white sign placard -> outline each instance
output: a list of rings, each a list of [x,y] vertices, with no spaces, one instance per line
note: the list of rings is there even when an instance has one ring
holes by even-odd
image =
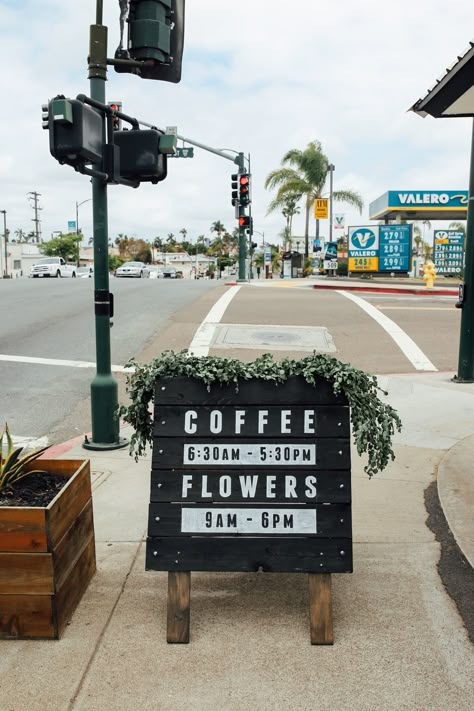
[[[184,444],[183,453],[183,464],[211,466],[215,465],[238,466],[244,465],[261,466],[281,466],[287,464],[294,466],[316,465],[316,444],[289,444],[285,445],[245,443],[226,443],[224,444]]]
[[[301,509],[281,508],[277,509],[235,508],[202,508],[192,507],[182,509],[181,532],[186,533],[235,533],[250,534],[260,533],[264,534],[277,533],[313,534],[317,533],[316,509]]]

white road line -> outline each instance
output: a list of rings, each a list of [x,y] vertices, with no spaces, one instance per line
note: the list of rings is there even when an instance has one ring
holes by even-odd
[[[338,293],[354,302],[374,319],[388,334],[395,342],[406,357],[413,365],[417,370],[428,371],[436,371],[438,370],[430,360],[425,355],[412,339],[393,321],[386,316],[373,305],[361,298],[347,291],[337,290]]]
[[[189,354],[196,356],[207,356],[209,352],[210,346],[217,326],[221,320],[228,306],[241,287],[239,286],[234,286],[225,292],[208,313],[197,330],[189,347]]]
[[[35,357],[29,357],[16,355],[0,354],[0,361],[6,362],[27,363],[40,365],[59,366],[81,368],[96,368],[96,363],[94,362],[79,361],[56,359],[51,359]],[[110,369],[114,372],[132,372],[134,369],[118,365],[112,365]]]

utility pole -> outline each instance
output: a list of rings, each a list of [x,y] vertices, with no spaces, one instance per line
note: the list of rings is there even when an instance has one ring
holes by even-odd
[[[4,278],[8,278],[8,251],[7,247],[8,241],[8,235],[6,223],[6,210],[0,210],[3,214],[4,226],[4,239],[5,261],[5,265]]]
[[[92,177],[92,184],[94,255],[94,275],[96,354],[97,373],[91,384],[91,403],[92,439],[85,439],[82,447],[92,450],[111,450],[126,446],[127,440],[119,436],[119,421],[116,414],[118,405],[118,385],[111,372],[110,320],[111,314],[111,301],[109,287],[107,183],[101,177]],[[96,9],[96,24],[90,27],[89,75],[91,99],[105,104],[105,83],[107,79],[107,27],[103,25],[103,0],[97,0]],[[103,125],[103,143],[106,139],[104,120]]]
[[[32,196],[31,200],[33,200],[33,208],[35,216],[32,221],[33,221],[35,225],[35,230],[34,228],[36,243],[38,244],[41,240],[41,222],[39,216],[39,211],[43,209],[39,205],[39,198],[42,195],[34,191],[32,191],[27,194]]]

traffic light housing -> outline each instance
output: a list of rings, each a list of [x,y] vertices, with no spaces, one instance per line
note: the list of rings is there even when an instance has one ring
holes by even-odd
[[[102,163],[103,139],[103,120],[101,114],[82,102],[74,99],[67,99],[63,96],[58,96],[42,106],[43,114],[43,129],[49,130],[50,151],[52,156],[62,164],[67,164],[76,168],[88,164],[98,164]]]
[[[238,179],[239,178],[238,174],[232,174],[231,177],[232,199],[231,201],[233,206],[239,205],[238,200],[239,196],[238,187],[239,186]]]
[[[119,149],[119,174],[121,178],[125,178],[132,181],[158,183],[167,177],[167,156],[160,152],[160,139],[165,134],[155,129],[140,130],[136,128],[131,130],[114,132],[114,143]]]
[[[113,120],[113,130],[118,131],[122,130],[122,120],[117,116],[113,114],[112,122]],[[108,102],[109,107],[115,111],[122,112],[122,102]]]
[[[239,204],[242,206],[247,206],[250,202],[250,175],[246,173],[239,175]]]
[[[250,216],[245,215],[241,215],[239,218],[239,227],[247,228],[250,227]]]
[[[181,79],[181,72],[184,37],[185,0],[130,0],[130,6],[128,20],[128,41],[126,50],[119,48],[115,55],[116,59],[131,59],[145,63],[139,67],[131,67],[124,64],[115,66],[115,71],[133,73],[143,78],[178,83]]]
[[[256,249],[258,247],[258,243],[256,242],[252,242],[251,245],[252,249]]]

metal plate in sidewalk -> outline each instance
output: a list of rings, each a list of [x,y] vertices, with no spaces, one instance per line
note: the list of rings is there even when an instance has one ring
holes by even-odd
[[[286,350],[331,353],[336,352],[336,347],[327,327],[317,327],[276,325],[232,324],[217,324],[212,345],[219,348],[228,348]]]

